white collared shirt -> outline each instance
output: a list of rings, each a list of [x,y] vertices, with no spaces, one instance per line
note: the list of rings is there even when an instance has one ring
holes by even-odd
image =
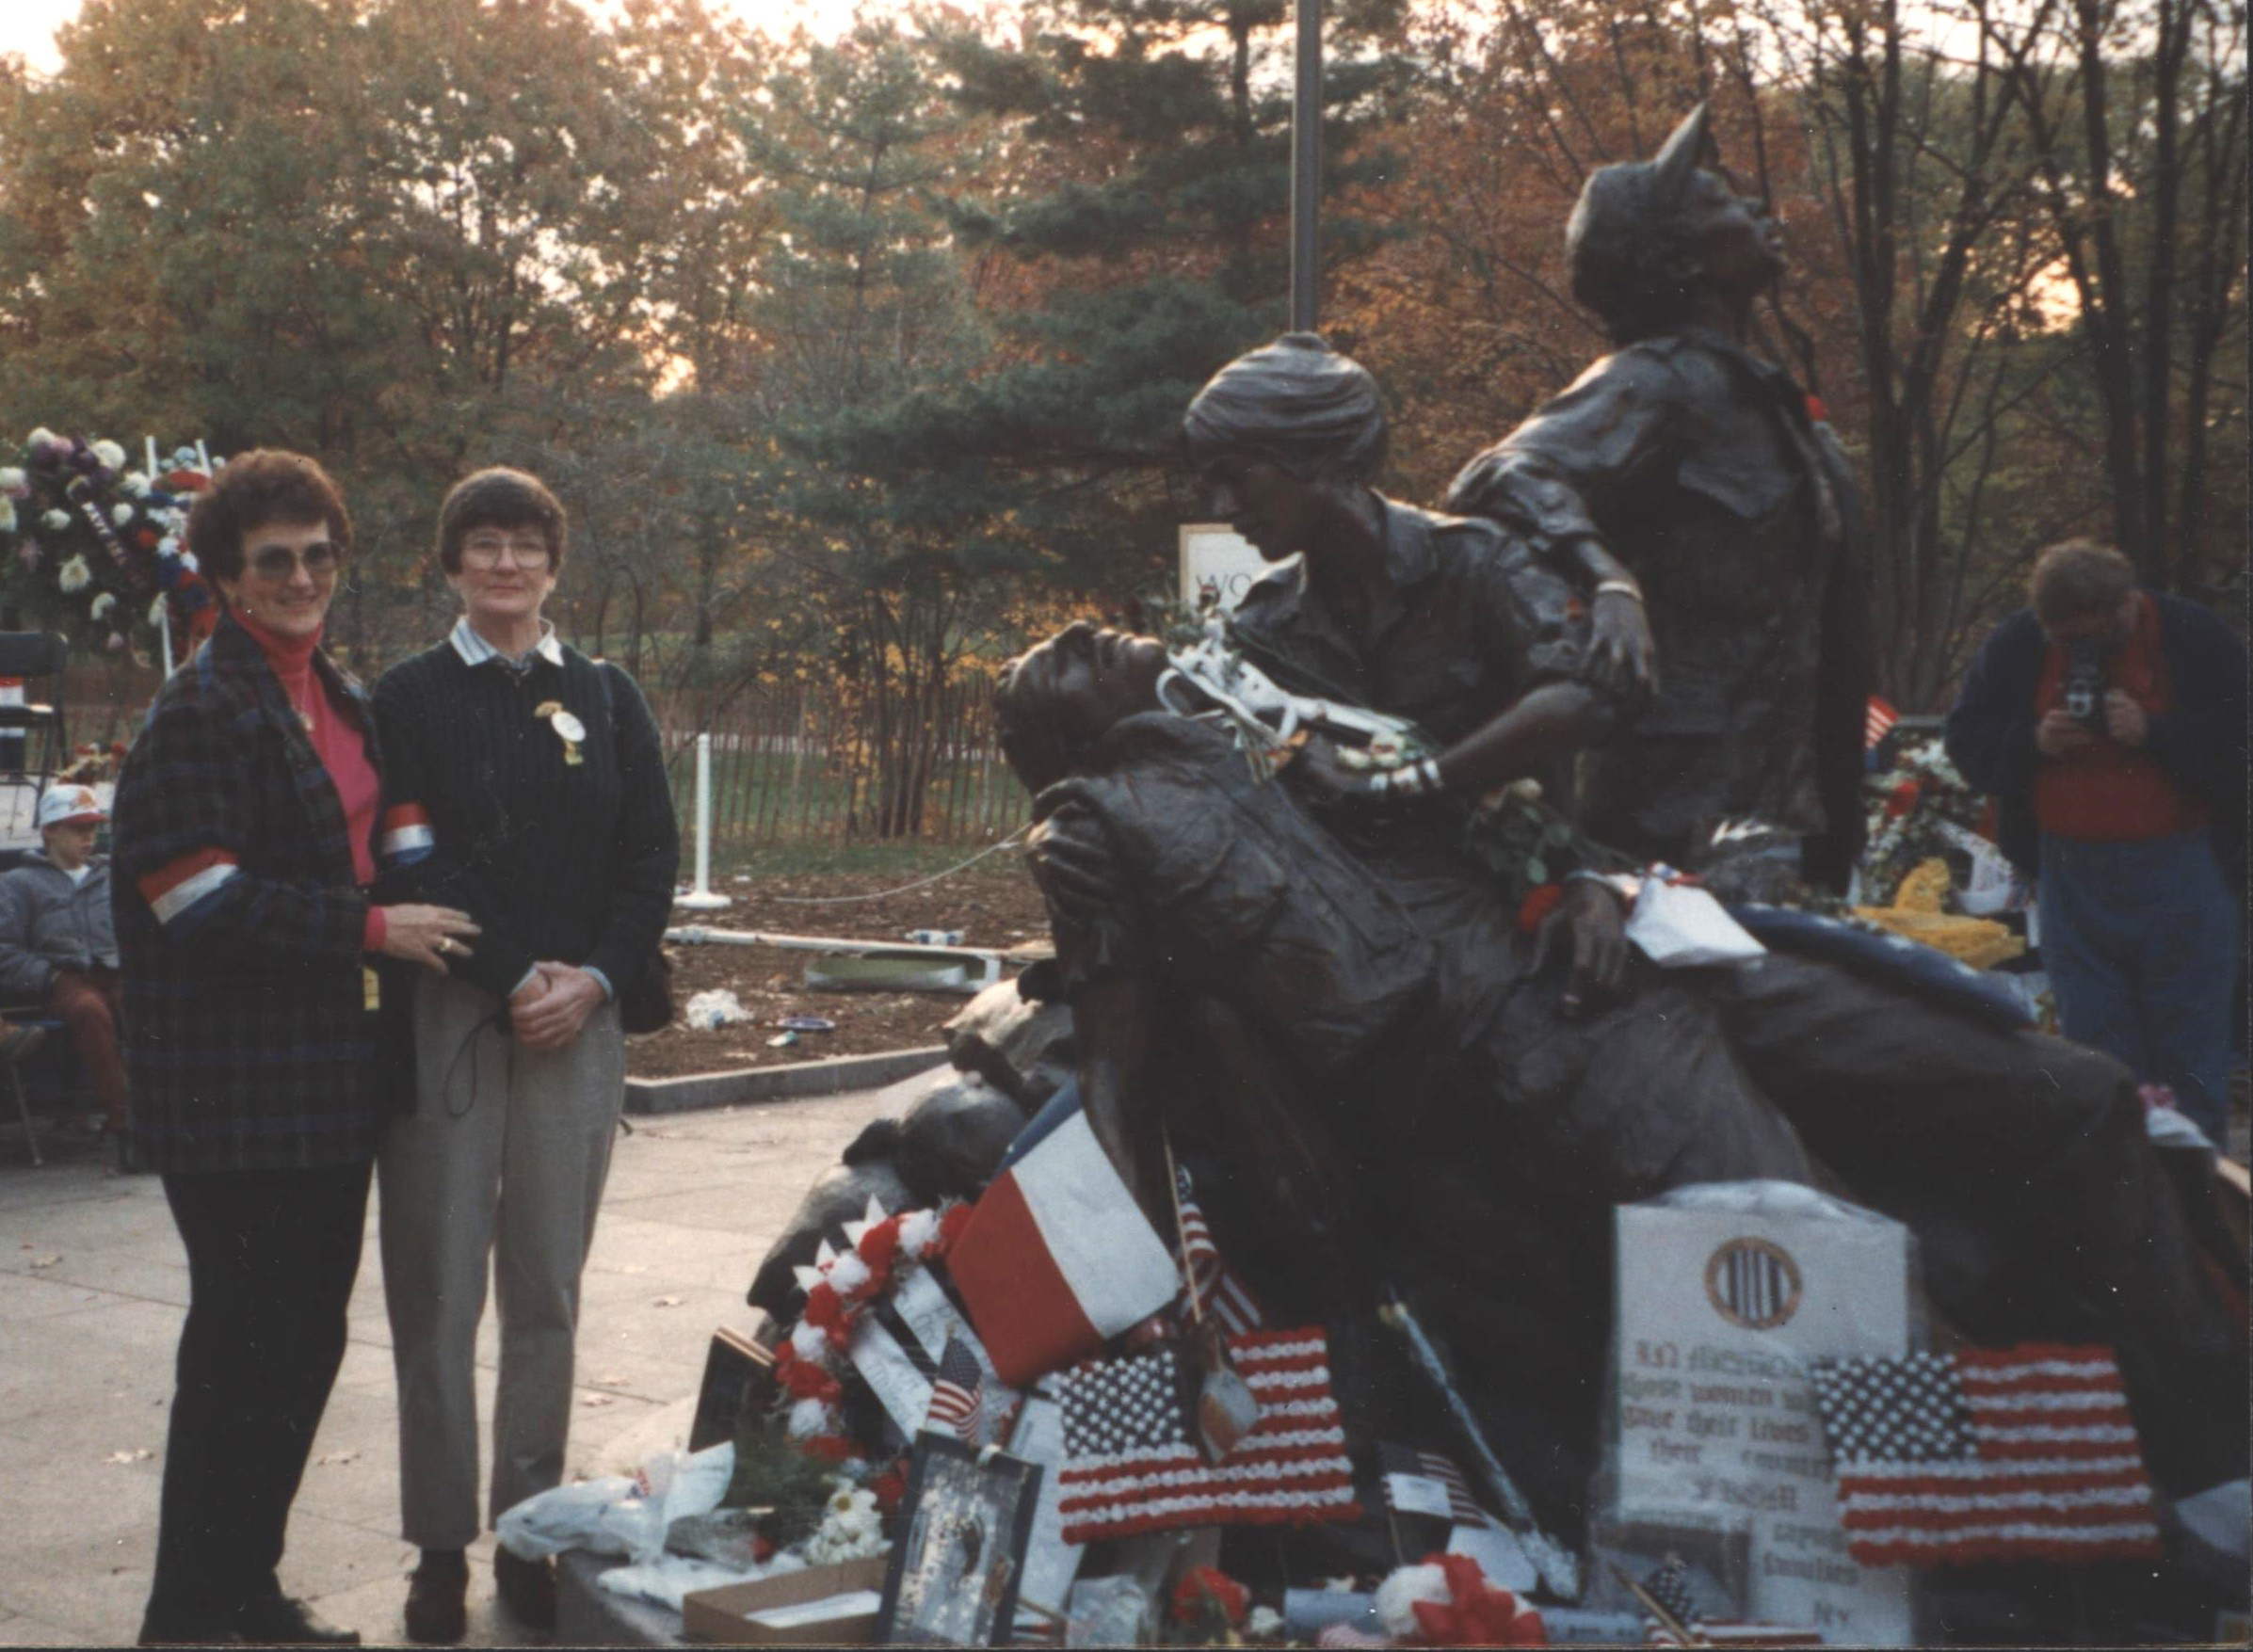
[[[511,657],[496,648],[476,632],[465,615],[456,624],[448,641],[466,665],[474,667],[492,660],[499,660],[519,671],[527,667],[533,654],[559,667],[564,664],[563,651],[554,621],[542,619],[540,640],[522,658]]]

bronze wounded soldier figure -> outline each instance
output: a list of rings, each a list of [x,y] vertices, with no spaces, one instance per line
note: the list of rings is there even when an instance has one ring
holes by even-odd
[[[1420,846],[1408,878],[1351,851],[1322,817],[1353,819],[1317,761],[1253,763],[1221,720],[1160,710],[1161,645],[1078,626],[1012,663],[997,705],[1006,756],[1038,799],[1033,865],[1052,906],[1059,990],[1074,1007],[1088,1115],[1154,1215],[1166,1211],[1156,1123],[1192,1163],[1222,1244],[1280,1314],[1330,1323],[1342,1395],[1385,1382],[1340,1323],[1367,1315],[1381,1281],[1414,1281],[1417,1309],[1442,1331],[1494,1446],[1554,1530],[1574,1530],[1593,1459],[1608,1312],[1611,1206],[1695,1181],[1774,1178],[1825,1186],[1907,1221],[1918,1234],[1930,1299],[1950,1326],[1977,1340],[2100,1340],[2117,1349],[2155,1478],[2176,1496],[2242,1473],[2246,1449],[2244,1340],[2207,1282],[2178,1195],[2146,1138],[2132,1080],[2105,1055],[2026,1030],[2006,1030],[1845,970],[1774,953],[1746,964],[1665,971],[1630,959],[1619,998],[1577,1017],[1560,1007],[1560,980],[1485,866],[1457,858],[1452,904],[1432,899],[1447,872],[1433,841]],[[1562,923],[1603,923],[1609,889],[1583,882]],[[1456,914],[1433,928],[1417,912]]]

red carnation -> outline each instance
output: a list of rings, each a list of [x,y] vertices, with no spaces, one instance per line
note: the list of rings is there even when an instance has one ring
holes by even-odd
[[[1912,778],[1900,781],[1890,794],[1885,809],[1887,819],[1900,818],[1910,812],[1917,805],[1921,796],[1921,785]]]
[[[1420,1599],[1411,1603],[1420,1629],[1419,1644],[1430,1645],[1496,1647],[1547,1645],[1546,1628],[1537,1612],[1522,1605],[1512,1592],[1490,1586],[1477,1562],[1466,1555],[1432,1554],[1423,1564],[1441,1566],[1453,1598],[1448,1605]]]
[[[971,1218],[972,1207],[963,1203],[957,1203],[946,1210],[941,1216],[937,1254],[942,1257],[949,1253]]]
[[[895,1512],[903,1501],[907,1488],[906,1476],[902,1468],[896,1464],[872,1481],[869,1487],[876,1497],[879,1510],[886,1515]]]
[[[856,1453],[852,1442],[845,1437],[837,1435],[816,1435],[804,1440],[800,1447],[806,1454],[832,1464],[841,1464],[852,1458]]]
[[[798,1357],[794,1350],[786,1344],[778,1355],[775,1370],[778,1380],[794,1399],[813,1399],[832,1403],[842,1396],[842,1387],[837,1378],[815,1362]]]
[[[869,1227],[862,1234],[856,1247],[857,1253],[879,1282],[886,1278],[899,1250],[900,1218],[894,1217]]]
[[[1563,890],[1560,884],[1552,882],[1541,885],[1530,890],[1522,901],[1516,919],[1516,926],[1521,933],[1535,934],[1549,913],[1562,897]]]
[[[1249,1609],[1249,1596],[1245,1587],[1214,1566],[1198,1566],[1188,1571],[1179,1581],[1172,1601],[1172,1619],[1178,1624],[1195,1626],[1204,1623],[1211,1614],[1217,1613],[1231,1627],[1242,1624]]]
[[[1808,393],[1805,399],[1807,414],[1810,422],[1819,424],[1827,422],[1827,412],[1826,405],[1821,398],[1812,393]]]
[[[834,1336],[846,1329],[842,1299],[832,1285],[823,1279],[809,1290],[804,1318],[806,1322]]]

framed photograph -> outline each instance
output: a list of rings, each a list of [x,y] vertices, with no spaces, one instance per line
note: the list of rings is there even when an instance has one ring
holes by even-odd
[[[951,1436],[925,1430],[917,1436],[903,1507],[903,1527],[892,1551],[877,1626],[879,1644],[909,1645],[990,1645],[1008,1642],[1041,1482],[1040,1466],[990,1449],[980,1452]]]

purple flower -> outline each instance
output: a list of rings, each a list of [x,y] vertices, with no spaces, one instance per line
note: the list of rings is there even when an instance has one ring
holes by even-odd
[[[25,537],[17,547],[17,554],[24,569],[36,569],[41,560],[42,553],[41,548],[36,538]]]

